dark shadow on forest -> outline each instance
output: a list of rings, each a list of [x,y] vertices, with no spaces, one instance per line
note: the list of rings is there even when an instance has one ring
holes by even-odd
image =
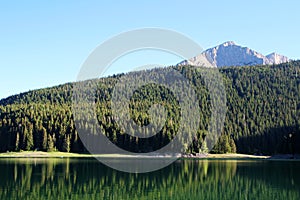
[[[300,154],[300,126],[289,126],[287,127],[279,127],[266,129],[263,133],[253,135],[249,136],[245,136],[238,138],[235,140],[238,152],[241,153],[251,154],[258,155],[270,155],[285,154],[289,154],[293,156],[296,154]]]

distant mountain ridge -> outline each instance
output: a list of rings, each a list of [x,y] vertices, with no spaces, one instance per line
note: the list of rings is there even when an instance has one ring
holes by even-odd
[[[201,66],[201,65],[213,67],[238,66],[262,65],[279,64],[291,61],[288,57],[275,53],[275,52],[265,56],[262,54],[247,47],[243,47],[239,45],[232,41],[229,41],[222,44],[212,48],[206,50],[200,54],[188,60],[185,60],[179,63],[179,65],[197,65]]]

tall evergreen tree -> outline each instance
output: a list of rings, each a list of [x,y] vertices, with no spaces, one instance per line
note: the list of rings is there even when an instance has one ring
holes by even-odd
[[[54,146],[53,137],[49,134],[48,133],[47,140],[47,151],[50,152],[54,150]]]

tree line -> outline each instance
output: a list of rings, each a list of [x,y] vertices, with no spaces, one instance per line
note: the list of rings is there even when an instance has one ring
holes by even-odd
[[[227,101],[227,110],[224,126],[217,143],[210,152],[217,153],[223,153],[234,152],[256,154],[299,153],[300,135],[299,127],[300,121],[300,105],[299,101],[300,79],[298,75],[300,68],[300,60],[287,63],[269,66],[230,67],[220,69],[225,86]],[[50,151],[81,152],[87,151],[81,141],[78,133],[80,129],[90,130],[91,134],[97,134],[98,131],[90,121],[93,117],[88,115],[75,126],[74,117],[72,111],[72,93],[73,85],[70,83],[54,87],[31,91],[0,100],[0,152],[11,151],[34,150]],[[124,149],[133,152],[149,152],[159,149],[170,142],[179,130],[181,109],[178,101],[170,90],[155,84],[150,84],[134,92],[129,104],[130,116],[136,123],[142,126],[151,123],[148,110],[152,104],[160,104],[165,108],[167,117],[163,127],[156,135],[148,138],[139,138],[127,133],[119,127],[112,113],[111,102],[113,88],[125,74],[120,74],[97,80],[97,89],[94,98],[96,107],[97,119],[99,125],[111,142]],[[199,102],[197,102],[201,109],[199,119],[200,123],[197,131],[193,132],[184,129],[192,139],[192,143],[184,143],[186,153],[208,152],[204,139],[209,136],[208,127],[211,119],[211,96],[204,82],[203,71],[208,74],[210,69],[188,66],[171,66],[189,79],[195,90]],[[142,79],[145,74],[152,76],[161,76],[167,68],[158,68],[142,72],[133,72],[137,79]],[[126,130],[135,131],[129,124]],[[175,84],[181,84],[175,80]]]

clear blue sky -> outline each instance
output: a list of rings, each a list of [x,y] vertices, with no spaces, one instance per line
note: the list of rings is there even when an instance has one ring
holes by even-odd
[[[38,88],[57,85],[66,82],[75,81],[81,65],[93,49],[107,39],[121,32],[144,27],[157,27],[171,29],[183,33],[196,41],[205,49],[219,44],[225,41],[232,40],[243,46],[247,46],[264,54],[270,53],[274,51],[294,59],[300,58],[300,11],[300,3],[296,0],[278,1],[274,0],[228,1],[178,1],[174,0],[130,1],[116,1],[112,0],[102,1],[62,1],[58,0],[46,1],[22,1],[0,1],[0,59],[1,73],[0,98]],[[148,58],[155,59],[154,63],[169,64],[176,62],[176,58],[159,56],[153,57]]]

